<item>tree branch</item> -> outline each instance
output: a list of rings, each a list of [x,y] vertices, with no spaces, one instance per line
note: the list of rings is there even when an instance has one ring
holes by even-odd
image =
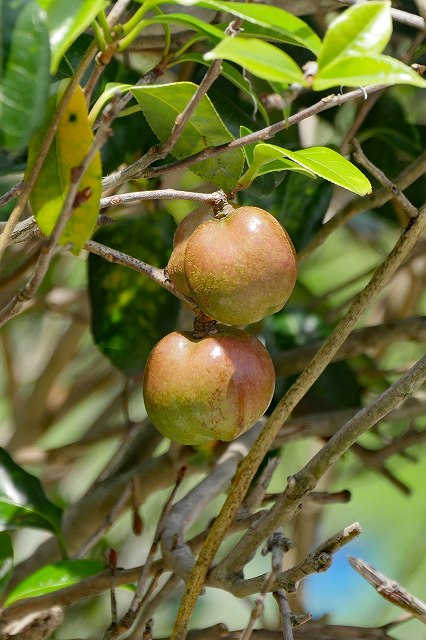
[[[240,465],[236,474],[225,502],[198,557],[196,564],[187,585],[172,635],[172,640],[184,640],[190,617],[212,561],[219,547],[224,534],[234,518],[237,511],[260,464],[276,437],[283,424],[294,408],[326,367],[370,304],[374,300],[397,269],[409,254],[416,242],[426,229],[426,205],[421,208],[418,218],[412,219],[383,265],[379,267],[364,290],[355,297],[347,313],[301,375],[278,404],[250,452]],[[265,537],[281,523],[276,521],[274,526]],[[293,513],[295,509],[292,503]]]
[[[370,584],[374,587],[378,594],[393,604],[408,612],[414,617],[426,624],[426,603],[415,597],[403,588],[395,581],[390,579],[366,562],[360,559],[349,557],[348,560],[351,566]]]
[[[171,200],[182,199],[203,202],[209,204],[216,205],[227,204],[226,196],[222,190],[210,193],[202,193],[185,191],[173,189],[158,190],[124,193],[102,198],[100,202],[100,209],[125,204],[149,200]]]

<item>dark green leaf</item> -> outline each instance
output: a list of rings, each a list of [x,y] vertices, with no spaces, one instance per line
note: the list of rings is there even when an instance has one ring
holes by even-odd
[[[0,594],[3,592],[13,572],[14,562],[14,556],[13,547],[8,533],[4,532],[0,532]]]
[[[108,2],[104,0],[38,0],[39,5],[43,7],[46,11],[48,16],[48,22],[52,55],[51,66],[52,73],[56,73],[60,61],[66,51],[77,38],[81,34],[89,27],[98,13],[107,6]]]
[[[189,5],[196,5],[213,9],[217,11],[229,13],[260,26],[265,27],[279,33],[287,38],[287,42],[305,47],[317,54],[319,50],[321,42],[316,33],[302,20],[296,16],[278,7],[253,3],[231,2],[224,0],[205,0],[201,2],[197,2],[182,0],[178,4]]]
[[[297,173],[291,172],[280,191],[282,195],[281,211],[277,216],[288,232],[295,246],[297,252],[307,245],[316,231],[320,228],[331,199],[333,188],[332,184],[326,181],[313,181]]]
[[[323,41],[318,57],[318,63],[320,71],[329,64],[336,62],[339,57],[363,54],[377,54],[382,52],[388,42],[392,32],[392,22],[390,10],[390,1],[380,2],[373,1],[366,3],[361,3],[349,8],[342,13],[330,24]]]
[[[2,50],[4,68],[0,68],[2,75],[0,90],[0,142],[9,149],[16,151],[25,146],[34,130],[42,120],[48,96],[50,53],[46,13],[32,0],[28,0],[16,17],[12,32],[7,34]],[[8,14],[11,3],[9,0],[1,9],[2,14]],[[11,27],[6,19],[6,29]]]
[[[172,130],[177,115],[182,112],[192,97],[197,87],[194,83],[187,82],[176,83],[153,86],[135,87],[131,90],[139,103],[150,126],[161,142],[167,140]],[[209,146],[214,146],[230,142],[233,138],[223,123],[207,95],[200,102],[173,149],[172,154],[179,159],[188,157]],[[191,170],[202,178],[227,192],[234,188],[242,170],[244,159],[241,149],[237,149],[192,165]]]
[[[401,62],[391,57],[378,54],[364,54],[339,57],[325,67],[320,69],[313,82],[313,88],[318,91],[342,85],[356,87],[371,84],[409,84],[420,87],[426,88],[426,81],[413,70]]]
[[[9,595],[5,603],[7,607],[14,602],[25,598],[34,597],[53,592],[77,583],[84,579],[100,572],[103,568],[102,563],[98,561],[81,559],[59,562],[47,565],[35,572],[25,579],[14,588]]]
[[[259,112],[262,116],[265,122],[269,125],[269,119],[266,111],[262,103],[259,99],[256,93],[249,82],[235,67],[223,61],[221,75],[232,83],[236,87],[250,98],[250,100],[255,101]],[[203,54],[192,52],[179,57],[179,63],[182,63],[186,61],[191,61],[208,66],[211,65],[204,59]]]
[[[228,37],[220,42],[214,49],[208,52],[204,56],[206,60],[223,59],[233,61],[258,77],[266,80],[289,84],[296,82],[302,85],[307,85],[303,73],[300,68],[290,56],[271,44],[255,38],[247,38],[243,39]]]
[[[89,273],[89,289],[92,314],[92,332],[96,343],[104,355],[108,357],[114,366],[129,376],[136,376],[142,373],[148,354],[159,339],[174,329],[179,311],[179,303],[176,298],[147,277],[125,267],[110,263],[97,256],[90,254],[88,263]],[[168,213],[158,212],[128,221],[121,221],[98,230],[94,237],[96,241],[123,252],[154,266],[163,267],[167,264],[172,248],[172,241],[175,225],[173,218]]]
[[[0,447],[0,531],[11,530],[27,527],[44,529],[60,533],[62,510],[50,501],[46,496],[38,479],[16,464],[6,451]]]

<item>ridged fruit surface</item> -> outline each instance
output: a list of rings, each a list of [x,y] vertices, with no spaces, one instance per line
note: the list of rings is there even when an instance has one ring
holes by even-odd
[[[173,240],[173,251],[170,257],[167,267],[167,271],[171,281],[179,292],[191,298],[191,293],[188,286],[184,270],[184,258],[187,241],[198,226],[203,222],[214,219],[212,208],[207,205],[202,205],[186,216],[179,224],[176,229]]]
[[[222,218],[204,221],[192,233],[186,243],[184,254],[184,268],[186,279],[191,296],[203,312],[221,322],[231,325],[243,325],[253,323],[281,309],[289,297],[295,285],[297,274],[297,264],[294,248],[288,235],[280,223],[268,212],[257,207],[242,206]]]
[[[274,391],[275,379],[274,367],[268,352],[255,337],[243,331],[228,327],[218,327],[218,333],[199,339],[194,338],[190,332],[174,332],[166,336],[154,347],[147,361],[143,384],[145,406],[149,416],[159,431],[167,437],[179,443],[195,445],[214,439],[226,441],[232,440],[253,426],[269,405]]]

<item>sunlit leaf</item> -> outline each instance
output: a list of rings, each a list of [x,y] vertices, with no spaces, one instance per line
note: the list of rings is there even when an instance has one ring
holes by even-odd
[[[296,16],[278,7],[262,4],[235,2],[216,0],[206,0],[199,2],[195,2],[191,0],[180,0],[179,4],[189,6],[195,4],[202,7],[209,8],[222,12],[226,12],[255,24],[265,27],[279,33],[287,39],[286,41],[292,44],[296,44],[310,49],[313,53],[317,54],[319,50],[321,42],[316,33],[302,20]]]
[[[0,532],[0,594],[3,592],[13,572],[14,564],[14,553],[9,534],[5,532]]]
[[[255,38],[238,39],[240,38],[227,37],[223,40],[212,50],[208,52],[204,56],[206,60],[223,59],[233,61],[258,77],[266,80],[289,84],[295,82],[304,85],[306,84],[303,73],[299,67],[290,56],[271,44]]]
[[[0,143],[12,151],[18,150],[25,146],[32,133],[42,120],[48,97],[50,52],[46,13],[32,0],[25,3],[16,15],[16,3],[6,0],[0,8],[2,21],[0,38],[1,42],[0,59]]]
[[[253,170],[253,166],[260,167],[265,164],[268,169],[268,162],[272,163],[272,170],[278,170],[280,160],[285,163],[291,161],[288,166],[284,165],[282,169],[297,170],[307,174],[314,174],[360,195],[364,195],[371,191],[371,186],[367,178],[351,163],[338,153],[326,147],[314,147],[297,151],[291,151],[275,145],[261,143],[254,149],[253,164],[239,182],[244,182]]]
[[[101,562],[93,560],[81,559],[68,560],[47,565],[32,574],[21,582],[12,590],[8,596],[5,604],[7,606],[21,599],[39,596],[59,590],[77,583],[86,578],[96,574],[102,571],[103,567]]]
[[[372,1],[358,4],[345,10],[332,22],[327,31],[320,50],[318,58],[319,69],[325,68],[328,64],[336,62],[339,57],[361,54],[376,54],[382,52],[389,40],[392,33],[392,22],[390,10],[390,1],[378,2]]]
[[[71,180],[71,171],[80,165],[86,156],[93,139],[92,131],[89,125],[85,98],[81,87],[76,88],[60,120],[55,137],[31,194],[30,202],[40,228],[45,235],[50,235],[61,211]],[[73,208],[72,214],[60,238],[62,244],[72,243],[74,252],[78,252],[92,233],[98,215],[101,190],[101,169],[100,154],[97,153],[89,166],[80,183],[79,192],[84,195]],[[29,149],[27,175],[31,170],[44,139],[45,133],[53,112],[64,90],[64,83],[61,83],[59,90],[51,99],[49,113],[44,123],[30,141]]]
[[[88,262],[89,290],[91,307],[92,331],[95,342],[103,354],[109,358],[112,364],[127,375],[134,376],[140,375],[143,371],[147,356],[157,341],[175,328],[180,305],[177,299],[146,276],[120,265],[110,263],[96,255],[90,254]],[[127,221],[121,221],[99,229],[94,236],[94,240],[158,267],[165,267],[172,251],[172,240],[176,225],[171,215],[164,212],[157,212]]]
[[[190,29],[207,37],[215,42],[219,41],[225,37],[225,35],[223,31],[215,26],[196,17],[189,14],[180,13],[178,14],[162,14],[146,20],[146,26],[153,24],[180,24],[185,26]]]
[[[0,448],[0,531],[19,529],[25,527],[45,529],[59,534],[61,523],[61,509],[50,501],[46,496],[38,479],[27,472],[15,462],[5,450]]]
[[[38,4],[46,10],[48,17],[48,22],[52,55],[51,66],[51,72],[56,73],[60,61],[63,55],[80,34],[84,32],[90,25],[98,13],[108,5],[107,0],[38,0]]]
[[[197,89],[196,85],[190,82],[177,83],[152,86],[135,87],[131,90],[139,103],[147,121],[154,132],[161,142],[167,140],[172,130],[177,115],[183,111]],[[172,153],[176,158],[181,159],[192,155],[207,147],[220,145],[231,141],[233,137],[223,123],[219,115],[208,97],[204,96],[184,129],[182,134],[173,148]],[[241,173],[244,159],[241,149],[236,149],[192,165],[191,170],[202,178],[227,192],[234,187]]]
[[[399,84],[409,84],[425,88],[426,81],[409,67],[394,58],[378,54],[356,55],[340,57],[320,70],[314,79],[312,87],[316,90],[322,90],[342,85],[355,87],[371,84],[382,84],[386,85]]]

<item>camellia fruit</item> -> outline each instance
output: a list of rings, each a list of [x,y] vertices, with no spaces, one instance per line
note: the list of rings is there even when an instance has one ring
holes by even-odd
[[[144,375],[143,388],[146,411],[156,427],[163,435],[179,443],[195,445],[212,440],[230,441],[253,426],[269,405],[274,391],[275,377],[273,363],[267,350],[254,336],[235,328],[219,326],[215,334],[198,339],[188,332],[174,332],[164,337],[152,350],[147,361]]]
[[[167,267],[168,276],[178,291],[189,297],[193,296],[188,286],[184,270],[184,256],[187,243],[190,237],[197,227],[203,222],[207,220],[214,220],[213,210],[207,205],[202,205],[185,217],[178,225],[173,240],[173,251],[170,257]]]
[[[287,233],[279,222],[268,212],[257,207],[243,206],[236,209],[228,205],[223,216],[202,220],[200,214],[193,219],[193,227],[188,224],[186,235],[176,247],[171,257],[173,276],[177,289],[190,296],[204,313],[223,323],[230,325],[243,325],[253,323],[280,310],[288,299],[295,285],[297,274],[297,265],[294,247]]]

